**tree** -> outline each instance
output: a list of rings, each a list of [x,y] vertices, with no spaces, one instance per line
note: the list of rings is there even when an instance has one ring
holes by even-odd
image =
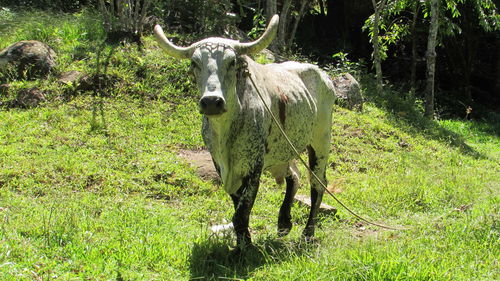
[[[288,51],[292,46],[298,26],[306,11],[306,9],[310,4],[310,0],[284,0],[280,1],[276,0],[266,0],[266,8],[265,8],[267,20],[268,20],[275,14],[279,13],[280,16],[280,20],[276,43],[271,46],[276,51]],[[281,10],[277,8],[281,6]]]
[[[371,40],[373,47],[373,59],[376,72],[377,92],[381,92],[383,88],[383,77],[381,65],[380,39],[379,36],[379,29],[381,13],[385,8],[387,0],[380,0],[377,4],[376,0],[372,0],[372,4],[374,9],[373,30],[372,33]]]
[[[280,14],[280,19],[278,33],[277,37],[277,41],[279,45],[283,50],[286,45],[286,38],[288,31],[290,23],[289,22],[290,13],[291,5],[291,0],[283,0],[281,13]]]
[[[149,13],[152,5],[157,0],[112,0],[108,1],[104,0],[99,0],[98,5],[104,20],[104,28],[107,34],[108,41],[115,43],[127,40],[138,43],[139,47],[141,47],[141,43],[140,38]]]
[[[416,78],[417,56],[417,42],[416,29],[420,7],[420,1],[416,1],[413,8],[413,14],[411,24],[411,28],[410,33],[412,37],[411,42],[411,55],[410,78],[410,92],[412,95],[415,94],[416,90]]]
[[[477,67],[477,47],[479,43],[480,32],[500,31],[500,20],[495,4],[490,0],[439,0],[435,2],[431,0],[386,0],[385,10],[380,12],[377,25],[375,25],[376,12],[367,20],[364,27],[370,29],[370,37],[375,50],[375,43],[374,39],[377,34],[379,39],[378,46],[381,61],[387,57],[386,53],[391,45],[399,45],[399,41],[410,34],[411,36],[410,90],[413,94],[416,90],[417,44],[418,35],[421,29],[416,27],[423,24],[428,24],[426,63],[426,86],[424,92],[426,96],[426,115],[431,117],[434,113],[434,88],[437,59],[436,58],[436,49],[442,49],[449,65],[448,70],[443,74],[461,78],[456,79],[454,94],[464,94],[467,103],[472,102],[471,87],[471,76],[475,67]],[[380,81],[377,59],[374,52],[373,56],[375,69],[377,74],[378,87],[380,87]],[[437,4],[439,11],[433,19],[433,7],[432,3]],[[376,0],[371,0],[375,9]],[[383,4],[381,0],[377,5]]]
[[[427,0],[430,1],[431,11],[431,19],[429,28],[429,32],[427,50],[426,56],[427,66],[427,78],[425,96],[425,115],[428,117],[432,117],[434,114],[434,105],[435,75],[436,55],[436,51],[437,37],[439,26],[439,0]]]
[[[273,15],[278,13],[277,5],[277,1],[279,0],[267,0],[266,3],[266,17],[268,22],[269,22]]]
[[[304,16],[306,9],[310,3],[310,1],[308,0],[301,0],[300,3],[300,8],[298,12],[298,14],[295,19],[287,42],[286,47],[287,50],[291,49],[299,23]]]

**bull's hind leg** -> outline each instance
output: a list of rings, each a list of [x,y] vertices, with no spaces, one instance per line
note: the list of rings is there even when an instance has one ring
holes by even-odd
[[[310,190],[311,201],[311,205],[309,217],[305,228],[303,234],[307,240],[314,236],[316,223],[317,223],[317,214],[322,201],[322,198],[324,193],[324,189],[312,175],[310,175],[311,191]],[[319,147],[308,146],[309,166],[312,171],[317,175],[322,182],[326,185],[326,169],[328,158],[328,147],[323,144]]]
[[[293,199],[297,191],[299,184],[299,176],[298,171],[294,163],[292,162],[289,167],[285,180],[286,180],[286,191],[284,199],[279,212],[278,223],[278,235],[283,236],[287,235],[290,231],[292,227],[291,216],[291,208],[293,203]]]

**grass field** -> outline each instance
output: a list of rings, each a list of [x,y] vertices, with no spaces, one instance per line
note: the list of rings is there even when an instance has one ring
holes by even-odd
[[[114,83],[98,94],[89,92],[75,93],[72,85],[58,85],[56,74],[44,81],[16,81],[7,95],[1,97],[2,102],[12,99],[16,89],[36,86],[48,92],[49,101],[39,107],[28,109],[1,107],[0,115],[0,280],[240,280],[499,280],[499,216],[500,158],[499,123],[455,120],[428,121],[422,117],[417,103],[409,99],[400,99],[392,92],[379,97],[366,88],[368,101],[363,112],[354,112],[335,107],[332,145],[328,178],[340,199],[362,215],[386,224],[409,227],[403,231],[386,230],[364,224],[339,208],[338,217],[323,216],[314,243],[303,243],[300,234],[307,220],[308,208],[295,205],[292,210],[294,226],[289,236],[279,239],[276,233],[277,214],[284,190],[265,175],[251,218],[251,229],[255,244],[240,260],[233,260],[228,256],[235,239],[232,234],[213,235],[208,227],[229,221],[232,215],[232,203],[220,186],[213,182],[201,180],[192,168],[178,156],[178,150],[203,148],[200,133],[201,118],[197,112],[195,93],[186,75],[187,63],[169,58],[160,53],[151,38],[145,38],[145,53],[139,53],[134,46],[105,47],[102,53],[110,55],[108,74]],[[60,72],[75,69],[91,73],[95,70],[96,54],[90,46],[97,46],[97,39],[79,31],[82,26],[94,26],[90,14],[56,15],[51,25],[44,25],[39,32],[59,52]],[[1,47],[28,37],[32,31],[11,29],[1,25]],[[35,26],[47,18],[25,13],[18,15]],[[307,179],[304,175],[299,193],[308,194]],[[325,196],[325,202],[338,207],[334,200]]]

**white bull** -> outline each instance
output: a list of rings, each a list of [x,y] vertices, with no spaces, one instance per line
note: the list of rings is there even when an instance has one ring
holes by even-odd
[[[326,169],[329,152],[332,108],[335,98],[333,85],[327,74],[314,65],[294,62],[263,65],[257,63],[246,55],[260,51],[269,45],[276,35],[279,18],[275,14],[263,35],[254,42],[247,43],[221,38],[209,38],[195,43],[188,47],[178,47],[171,43],[165,36],[159,24],[155,28],[155,34],[160,45],[169,55],[180,58],[191,59],[193,73],[200,92],[199,109],[203,116],[202,136],[224,185],[225,191],[232,197],[235,210],[233,223],[237,237],[238,250],[252,241],[248,229],[250,213],[258,190],[260,177],[263,170],[269,170],[279,183],[286,179],[286,193],[279,212],[278,229],[279,236],[288,234],[292,227],[290,211],[293,199],[298,187],[298,173],[294,163],[295,155],[269,114],[250,80],[253,79],[265,102],[278,118],[286,133],[299,151],[307,150],[309,158],[309,166],[326,185]],[[308,239],[313,236],[316,222],[316,214],[321,203],[324,190],[316,180],[311,179],[311,206],[309,218],[303,234]]]

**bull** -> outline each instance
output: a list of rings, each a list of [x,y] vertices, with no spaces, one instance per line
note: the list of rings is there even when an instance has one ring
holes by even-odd
[[[335,98],[334,85],[327,74],[314,65],[295,62],[261,65],[252,60],[248,55],[257,53],[267,47],[277,34],[279,18],[276,14],[271,20],[262,36],[255,41],[243,43],[238,41],[215,37],[205,39],[186,47],[176,46],[166,38],[161,27],[156,25],[154,31],[157,41],[167,54],[174,57],[191,60],[191,70],[200,93],[199,110],[203,116],[202,129],[202,136],[222,181],[224,190],[231,196],[235,211],[232,221],[237,239],[237,250],[251,244],[251,236],[248,228],[250,215],[259,187],[260,175],[268,170],[278,183],[286,182],[286,192],[278,215],[278,235],[283,236],[288,234],[292,227],[290,210],[299,185],[299,174],[295,164],[296,155],[265,108],[267,104],[298,151],[307,151],[310,169],[326,184],[326,170],[330,146],[332,110]],[[318,181],[310,177],[311,208],[303,236],[308,240],[314,236],[317,213],[322,200],[324,190]],[[258,94],[262,93],[262,100]]]

